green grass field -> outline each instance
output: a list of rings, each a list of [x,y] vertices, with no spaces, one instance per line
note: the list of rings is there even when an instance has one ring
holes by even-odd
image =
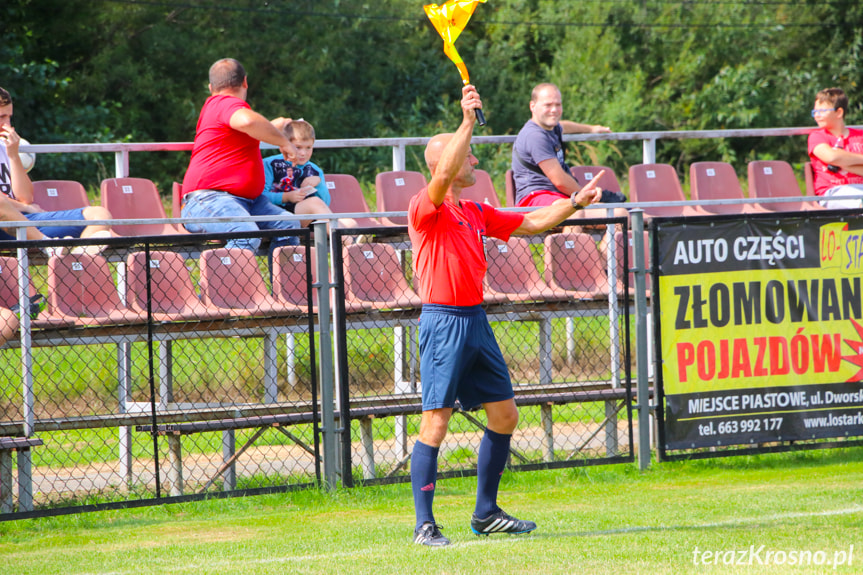
[[[633,465],[505,474],[499,502],[511,513],[536,520],[540,527],[531,535],[476,538],[466,524],[473,507],[474,478],[442,480],[438,487],[435,515],[454,544],[442,549],[421,548],[410,543],[413,515],[410,487],[406,484],[324,492],[312,491],[0,523],[0,573],[31,574],[205,574],[470,573],[858,573],[863,571],[863,448],[657,464],[643,474]]]

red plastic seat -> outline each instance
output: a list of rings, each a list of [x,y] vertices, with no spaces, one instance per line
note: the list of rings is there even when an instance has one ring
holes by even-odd
[[[763,198],[777,198],[800,197],[801,193],[796,177],[790,164],[784,161],[753,161],[748,164],[748,177],[750,197]],[[797,202],[766,202],[760,205],[766,210],[773,212],[804,211],[821,210],[825,209],[817,201],[805,202],[801,200]]]
[[[630,167],[629,172],[630,198],[631,202],[659,202],[686,201],[676,171],[671,165],[663,164],[638,164]],[[659,216],[691,216],[704,215],[708,213],[691,206],[658,206],[656,207],[644,207],[644,212],[648,217]]]
[[[805,162],[803,166],[805,186],[806,195],[811,196],[816,196],[814,185],[814,175],[812,166],[811,162]]]
[[[58,211],[88,207],[90,203],[83,185],[76,181],[68,180],[43,180],[32,182],[33,188],[34,203],[41,207],[45,211]]]
[[[474,172],[476,179],[475,185],[462,189],[461,194],[461,199],[483,203],[490,205],[495,208],[501,208],[499,199],[491,178],[489,174],[485,170],[476,169]]]
[[[415,308],[421,306],[421,299],[407,283],[395,249],[391,244],[368,243],[350,245],[345,248],[345,283],[346,299],[348,303],[357,303],[367,308],[384,309]]]
[[[618,177],[611,168],[604,166],[570,166],[570,173],[582,187],[588,184],[597,175],[602,171],[605,171],[600,181],[600,187],[603,189],[616,192],[622,192]]]
[[[513,172],[510,168],[505,174],[505,197],[506,207],[516,207],[515,196],[515,186]]]
[[[273,255],[273,295],[279,301],[302,307],[307,307],[307,273],[306,248],[302,246],[284,246],[276,249]],[[316,255],[315,248],[310,249],[312,277],[316,278]],[[312,289],[313,306],[317,306],[317,291]]]
[[[167,217],[164,210],[161,199],[153,182],[143,178],[112,178],[101,181],[101,205],[110,211],[113,217],[117,219],[163,219]],[[112,226],[112,230],[120,236],[135,236],[168,235],[182,233],[172,225],[152,223],[153,224],[119,225]]]
[[[690,195],[693,200],[709,200],[744,199],[744,195],[735,171],[731,164],[724,162],[697,162],[690,165]],[[761,207],[755,204],[740,204],[704,205],[699,207],[704,211],[716,214],[764,213]]]
[[[18,261],[15,257],[5,256],[0,256],[0,307],[12,309],[19,304],[18,271]],[[73,325],[74,321],[57,317],[52,317],[47,309],[41,312],[37,319],[33,320],[32,327],[55,327],[61,325]],[[31,279],[29,293],[31,298],[38,293]]]
[[[121,303],[108,263],[102,255],[76,254],[68,254],[58,257],[50,257],[48,265],[50,315],[56,318],[71,320],[80,325],[105,325],[146,322],[146,314],[129,308]]]
[[[331,202],[329,206],[331,211],[336,214],[347,213],[370,213],[369,207],[364,197],[361,187],[354,176],[347,174],[326,174],[325,179],[327,187],[330,193]],[[383,225],[377,219],[369,217],[353,218],[359,227],[377,227]]]
[[[487,270],[484,299],[487,303],[531,301],[564,300],[573,298],[566,291],[551,287],[542,280],[534,262],[530,246],[526,239],[519,237],[511,237],[508,243],[496,238],[487,238],[486,243]]]
[[[203,251],[200,257],[200,267],[202,296],[205,303],[226,310],[231,310],[232,315],[249,316],[295,315],[307,311],[294,304],[277,301],[268,291],[254,255],[251,251],[240,248],[217,248]]]
[[[423,173],[411,171],[390,171],[377,174],[375,179],[377,208],[378,212],[389,212],[408,211],[410,199],[428,184]],[[384,218],[384,223],[388,225],[407,225],[407,217]]]
[[[623,234],[621,231],[617,231],[615,235],[616,255],[616,270],[619,292],[622,288],[624,269],[624,260],[623,251],[624,247]],[[635,266],[632,229],[627,234],[628,266],[631,268]],[[649,269],[650,265],[649,232],[644,231],[644,259],[646,268]],[[649,298],[652,282],[650,273],[646,274],[646,293]],[[630,273],[628,280],[630,292],[634,293],[635,279],[634,273]]]
[[[149,262],[150,290],[151,298],[150,307],[154,320],[161,321],[207,320],[228,317],[230,313],[217,307],[205,304],[198,296],[184,258],[180,253],[169,251],[151,251]],[[147,285],[146,252],[140,251],[127,255],[127,304],[131,309],[147,314]]]
[[[559,233],[546,236],[544,243],[545,247],[544,258],[546,281],[551,288],[566,291],[571,298],[588,300],[607,296],[609,292],[608,279],[606,273],[606,262],[597,247],[596,242],[591,235],[583,233]]]

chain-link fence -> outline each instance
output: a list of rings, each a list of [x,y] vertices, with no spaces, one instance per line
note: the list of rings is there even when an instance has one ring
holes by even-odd
[[[1,306],[19,309],[19,268],[30,283],[30,313],[11,317],[29,328],[14,336],[0,353],[2,380],[0,436],[19,439],[37,438],[42,444],[17,449],[18,510],[100,506],[154,498],[229,491],[251,492],[317,483],[318,477],[316,364],[312,308],[309,303],[310,232],[305,229],[280,240],[272,234],[240,235],[192,235],[102,239],[108,246],[88,246],[86,240],[55,242],[62,254],[47,258],[29,242],[8,245],[30,255],[25,271],[14,255],[0,259]],[[2,492],[3,512],[12,511],[14,495],[9,449],[4,452]],[[231,245],[246,237],[276,246],[271,259]]]
[[[8,327],[0,358],[0,519],[306,487],[321,483],[327,455],[320,439],[339,432],[340,452],[333,460],[342,483],[405,481],[421,412],[417,336],[420,303],[413,284],[410,244],[403,227],[333,230],[332,247],[306,230],[249,234],[197,234],[99,239],[105,246],[91,246],[88,240],[53,240],[54,257],[47,257],[39,242],[8,242],[0,266],[0,311],[0,327]],[[605,463],[632,460],[629,334],[626,221],[611,220],[618,237],[606,236],[605,220],[580,229],[562,228],[540,236],[487,243],[489,269],[485,308],[512,375],[522,418],[513,442],[512,465],[517,468]],[[459,411],[441,454],[441,475],[472,472],[485,414]],[[336,374],[330,394],[336,425],[329,430],[321,428],[318,373]],[[330,317],[318,309],[332,309],[333,357],[322,354],[318,333],[330,334]],[[259,254],[232,246],[246,237],[264,240]],[[323,270],[330,264],[332,279],[316,277],[320,257]],[[31,296],[22,308],[21,289]]]
[[[511,238],[507,243],[493,238],[486,239],[487,274],[483,305],[510,371],[521,416],[511,450],[511,465],[516,468],[555,467],[625,461],[633,459],[630,407],[629,296],[628,261],[626,220],[581,221],[578,227],[566,226],[539,236]],[[411,246],[404,227],[336,231],[333,243],[343,248],[333,253],[337,290],[337,323],[339,331],[338,381],[342,411],[347,414],[342,434],[343,466],[354,472],[343,476],[343,483],[408,481],[410,452],[418,433],[421,413],[418,332],[421,306],[413,273]],[[484,412],[456,411],[439,459],[440,476],[473,472],[485,424]]]

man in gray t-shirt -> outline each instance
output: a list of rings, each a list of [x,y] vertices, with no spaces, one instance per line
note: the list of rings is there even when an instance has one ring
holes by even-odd
[[[559,89],[554,84],[544,83],[536,86],[532,91],[530,104],[531,116],[519,133],[513,148],[512,167],[515,186],[515,198],[518,206],[546,206],[563,197],[567,198],[582,188],[567,170],[562,147],[562,133],[607,133],[611,131],[607,126],[582,124],[561,119],[562,113],[562,97]]]

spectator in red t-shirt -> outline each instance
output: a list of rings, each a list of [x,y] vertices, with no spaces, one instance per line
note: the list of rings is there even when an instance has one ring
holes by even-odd
[[[808,152],[812,164],[815,194],[826,198],[820,203],[830,209],[859,208],[863,205],[860,199],[843,199],[842,196],[863,194],[863,131],[847,127],[845,123],[849,103],[845,92],[838,88],[830,88],[819,91],[816,96],[815,105],[811,113],[820,128],[810,134],[808,140]]]
[[[235,59],[222,59],[213,64],[209,72],[209,88],[211,95],[204,104],[198,121],[191,160],[183,182],[182,218],[290,215],[286,210],[272,204],[262,193],[264,185],[264,170],[260,150],[260,141],[278,146],[286,160],[293,160],[297,151],[280,127],[291,120],[282,118],[271,121],[253,110],[247,102],[248,80],[243,66]],[[297,221],[277,220],[261,222],[238,222],[202,224],[196,223],[185,224],[188,231],[208,233],[255,231],[259,229],[296,229],[299,225]],[[229,239],[226,246],[243,248],[256,252],[261,242],[260,238]],[[296,237],[274,239],[270,244],[270,253],[281,245],[298,243]]]
[[[449,545],[449,540],[442,535],[432,513],[439,448],[443,441],[457,399],[466,411],[482,405],[489,421],[478,452],[477,469],[478,484],[476,505],[470,527],[478,536],[493,533],[525,533],[536,529],[536,523],[511,517],[496,505],[498,486],[507,460],[511,437],[519,418],[508,370],[482,307],[482,284],[486,269],[483,238],[490,236],[506,240],[513,234],[536,234],[552,228],[602,197],[597,185],[602,173],[577,192],[527,214],[505,212],[472,201],[460,201],[461,190],[475,183],[474,167],[478,164],[469,147],[477,110],[483,106],[473,85],[463,87],[462,122],[456,133],[436,135],[428,143],[424,156],[431,174],[431,182],[410,201],[408,227],[414,251],[414,265],[423,303],[420,321],[420,365],[422,385],[422,413],[419,436],[412,453],[411,476],[416,512],[415,543],[430,546]]]

